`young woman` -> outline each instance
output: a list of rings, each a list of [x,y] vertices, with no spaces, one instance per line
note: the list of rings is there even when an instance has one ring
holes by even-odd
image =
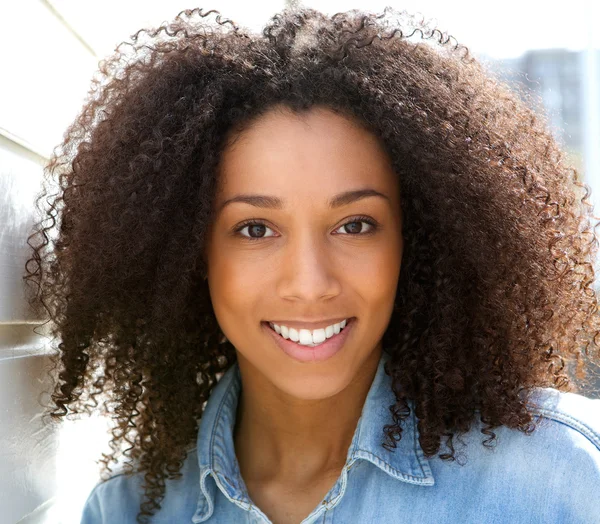
[[[61,184],[47,211],[51,225],[38,224],[27,279],[40,287],[31,304],[44,306],[59,341],[52,417],[102,408],[114,421],[111,455],[104,456],[106,478],[89,494],[82,523],[397,523],[600,523],[600,401],[586,397],[573,381],[584,384],[585,364],[598,361],[598,298],[595,290],[596,222],[583,185],[541,119],[452,39],[389,9],[379,16],[353,11],[328,17],[312,9],[282,11],[258,36],[200,10],[187,11],[155,31],[142,31],[103,64],[87,103],[47,167]],[[60,226],[50,250],[50,230],[56,221]],[[124,469],[109,475],[120,458]]]

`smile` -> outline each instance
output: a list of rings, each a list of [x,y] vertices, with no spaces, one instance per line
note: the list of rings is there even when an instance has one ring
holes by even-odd
[[[305,345],[310,347],[314,347],[320,344],[326,340],[341,332],[345,327],[347,323],[347,318],[341,322],[333,324],[324,328],[312,330],[306,329],[300,329],[290,328],[284,325],[280,325],[270,322],[269,325],[273,330],[285,339],[289,339],[301,345]]]

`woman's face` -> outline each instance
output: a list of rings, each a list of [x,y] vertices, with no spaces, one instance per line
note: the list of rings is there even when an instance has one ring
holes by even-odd
[[[379,358],[382,338],[392,312],[402,258],[401,216],[398,182],[388,157],[376,137],[344,117],[319,106],[299,117],[282,105],[259,118],[223,153],[220,169],[219,189],[215,204],[216,213],[207,244],[208,281],[212,304],[221,329],[236,349],[242,371],[297,398],[316,399],[332,396],[350,384],[369,359]],[[333,333],[321,346],[311,347],[285,338],[270,327],[270,323],[286,326],[290,337],[296,329],[300,336],[316,335],[313,344]],[[337,334],[337,327],[327,328],[346,319],[348,324]],[[367,190],[362,194],[347,193]]]

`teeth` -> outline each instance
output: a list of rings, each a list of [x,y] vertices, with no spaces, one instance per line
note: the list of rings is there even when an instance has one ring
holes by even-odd
[[[313,330],[288,328],[287,326],[270,323],[269,324],[274,331],[282,336],[286,339],[289,339],[302,345],[313,347],[323,342],[327,339],[340,332],[347,325],[347,320],[343,320],[342,322],[331,325],[325,328]]]
[[[299,334],[297,330],[293,328],[289,328],[289,338],[294,342],[299,342]]]

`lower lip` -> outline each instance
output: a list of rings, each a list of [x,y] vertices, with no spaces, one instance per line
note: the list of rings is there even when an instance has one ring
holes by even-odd
[[[343,329],[338,334],[334,335],[317,346],[313,347],[301,345],[292,341],[291,339],[285,339],[271,328],[268,323],[263,322],[263,325],[273,337],[278,346],[289,356],[300,362],[320,362],[329,359],[341,350],[354,325],[355,318],[351,318]]]

